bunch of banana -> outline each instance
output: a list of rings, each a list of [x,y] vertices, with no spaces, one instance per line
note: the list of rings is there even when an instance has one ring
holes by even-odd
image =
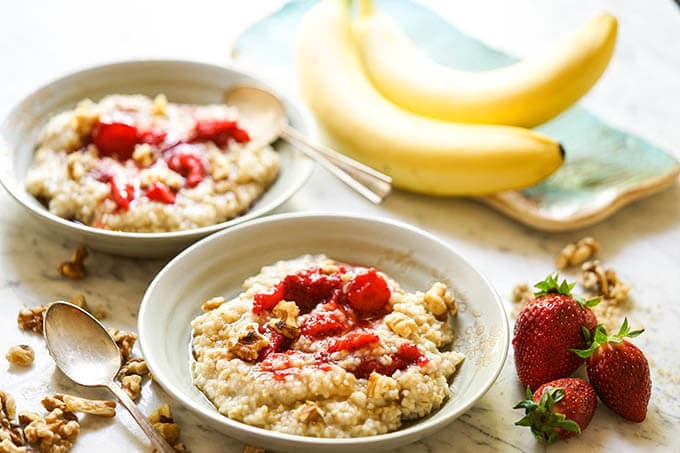
[[[563,161],[564,152],[559,143],[543,135],[519,127],[452,122],[449,117],[437,119],[409,111],[410,107],[403,105],[401,97],[388,100],[376,89],[365,71],[369,67],[375,83],[383,89],[382,79],[375,77],[377,72],[388,72],[396,70],[367,61],[381,54],[372,25],[374,17],[369,8],[364,8],[364,14],[356,25],[356,34],[353,29],[347,0],[322,0],[307,13],[299,31],[297,50],[297,66],[301,92],[325,134],[337,149],[392,176],[395,186],[414,191],[439,195],[479,195],[526,187],[541,181],[557,169]],[[535,82],[533,78],[507,81],[506,86]],[[436,79],[423,84],[445,87],[447,80]],[[396,91],[406,91],[418,88],[414,84],[399,88],[399,82],[395,82]],[[505,104],[500,107],[490,104],[483,109],[505,110]],[[560,67],[572,68],[559,60],[553,63]],[[402,76],[393,73],[391,81]],[[492,94],[485,93],[486,103]],[[534,108],[529,103],[524,109]]]

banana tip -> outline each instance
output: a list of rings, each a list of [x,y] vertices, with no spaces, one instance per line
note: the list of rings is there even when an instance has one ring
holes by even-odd
[[[564,160],[566,154],[565,149],[561,143],[558,143],[559,150],[561,157],[562,160]]]

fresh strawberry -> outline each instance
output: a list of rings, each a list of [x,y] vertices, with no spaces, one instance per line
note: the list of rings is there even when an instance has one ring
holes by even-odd
[[[599,298],[587,301],[571,296],[571,290],[574,285],[566,282],[558,283],[558,274],[553,274],[534,286],[539,290],[534,297],[521,311],[515,325],[512,343],[515,351],[515,362],[517,374],[522,385],[526,387],[536,388],[546,382],[571,375],[585,361],[569,350],[587,347],[585,332],[591,333],[598,323],[590,307],[598,303]]]
[[[646,418],[647,408],[651,393],[651,381],[648,361],[640,349],[623,338],[637,337],[643,330],[630,331],[627,319],[625,319],[617,334],[608,336],[603,326],[599,325],[594,332],[592,344],[588,349],[572,351],[581,358],[587,358],[587,371],[589,379],[597,394],[604,404],[616,413],[629,420],[636,422],[641,422]]]
[[[592,386],[580,378],[564,378],[545,383],[532,395],[531,390],[527,387],[526,399],[518,403],[514,408],[517,409],[521,408],[525,409],[525,416],[514,424],[530,427],[536,439],[543,442],[550,443],[558,439],[565,439],[581,432],[588,426],[594,414],[598,402]]]

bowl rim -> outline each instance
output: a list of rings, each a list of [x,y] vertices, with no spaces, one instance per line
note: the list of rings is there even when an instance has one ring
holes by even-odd
[[[215,425],[225,426],[248,434],[305,446],[336,447],[365,446],[397,439],[422,432],[433,432],[448,425],[472,407],[496,382],[506,362],[510,343],[510,330],[508,316],[501,297],[486,276],[471,264],[469,260],[433,234],[417,227],[398,220],[374,216],[364,216],[348,213],[324,211],[311,211],[277,214],[252,220],[214,234],[200,240],[185,249],[165,265],[148,286],[139,307],[137,325],[140,348],[157,383],[172,397],[194,413],[211,421]],[[326,218],[366,222],[400,228],[410,234],[414,234],[435,242],[439,245],[460,258],[472,271],[478,275],[490,290],[502,319],[501,324],[502,333],[499,337],[500,352],[490,379],[475,391],[467,403],[441,420],[434,421],[430,418],[416,423],[412,426],[383,434],[348,438],[323,438],[283,433],[254,426],[229,418],[216,410],[202,407],[189,397],[164,374],[155,358],[144,351],[149,349],[146,341],[147,335],[144,327],[147,322],[147,308],[151,303],[151,295],[160,282],[171,269],[193,253],[226,235],[261,224],[283,222],[290,220],[307,218],[322,219]]]
[[[55,215],[45,208],[25,203],[22,197],[23,193],[20,185],[14,185],[5,180],[6,173],[0,170],[0,184],[15,201],[35,215],[56,225],[62,226],[80,233],[114,239],[173,240],[189,239],[199,236],[204,236],[262,216],[281,206],[309,181],[316,164],[304,155],[298,156],[306,162],[305,174],[294,184],[287,185],[269,207],[261,212],[250,209],[241,215],[220,223],[192,229],[163,232],[129,232],[97,228],[65,219]],[[75,69],[41,85],[24,96],[10,108],[0,123],[0,131],[5,129],[10,118],[15,115],[21,104],[31,97],[55,84],[64,82],[71,78],[109,68],[132,66],[143,64],[183,65],[230,71],[254,80],[258,84],[270,89],[287,105],[292,106],[296,114],[302,118],[302,122],[310,129],[309,134],[315,134],[313,124],[304,109],[292,98],[283,94],[264,78],[236,64],[226,63],[221,65],[188,59],[140,58],[138,59],[122,60]],[[12,160],[11,146],[0,136],[0,159],[4,153],[8,161]]]

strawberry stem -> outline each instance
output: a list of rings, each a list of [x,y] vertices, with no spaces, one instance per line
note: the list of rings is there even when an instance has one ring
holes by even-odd
[[[600,302],[601,298],[598,297],[586,300],[585,298],[572,296],[571,291],[577,283],[568,283],[565,278],[560,284],[559,279],[559,273],[556,272],[547,276],[544,280],[537,283],[533,286],[539,290],[533,293],[535,298],[550,294],[561,294],[572,298],[581,305],[582,308],[590,308],[596,305]]]
[[[527,386],[526,395],[526,399],[519,402],[514,406],[514,409],[525,409],[525,416],[514,424],[516,425],[530,427],[533,434],[536,439],[542,442],[551,443],[559,438],[559,433],[556,428],[577,433],[581,432],[580,426],[575,421],[567,419],[564,414],[553,412],[554,405],[558,403],[565,397],[566,391],[564,388],[555,387],[546,387],[538,402],[534,401],[531,390]]]
[[[645,331],[642,329],[631,331],[626,317],[622,324],[622,325],[617,333],[613,335],[608,335],[604,326],[600,324],[596,327],[592,336],[592,340],[591,342],[589,333],[587,337],[584,331],[584,336],[587,344],[590,344],[587,349],[569,349],[581,358],[587,359],[602,345],[608,343],[621,343],[624,338],[633,338],[638,336]]]

